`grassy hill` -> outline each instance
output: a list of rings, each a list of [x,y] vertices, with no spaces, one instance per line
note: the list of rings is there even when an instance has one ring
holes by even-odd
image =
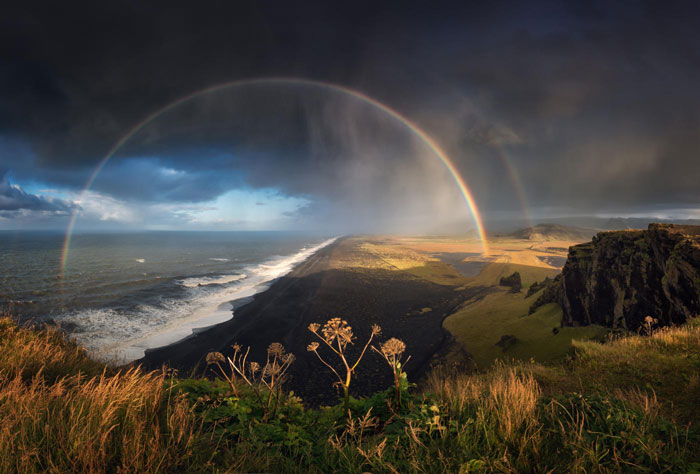
[[[350,418],[337,406],[309,410],[294,394],[273,394],[274,412],[264,410],[258,395],[269,396],[264,387],[249,387],[239,381],[237,390],[222,379],[181,379],[166,370],[146,373],[137,368],[113,369],[90,359],[85,352],[53,329],[36,330],[20,328],[5,316],[0,323],[0,472],[495,472],[694,472],[700,469],[697,401],[700,397],[700,319],[694,319],[682,327],[661,330],[648,337],[634,335],[607,342],[573,342],[574,354],[561,364],[499,363],[487,372],[472,375],[444,371],[432,373],[423,387],[412,387],[403,379],[400,403],[396,403],[394,388],[362,400],[351,400]],[[360,365],[357,377],[367,371]]]
[[[468,301],[455,312],[445,318],[443,325],[467,351],[478,367],[486,369],[498,360],[512,360],[544,362],[563,360],[572,349],[572,339],[586,340],[603,338],[607,330],[601,326],[561,327],[562,311],[558,305],[552,304],[541,307],[533,314],[529,314],[529,308],[541,293],[537,292],[526,299],[527,289],[534,283],[556,275],[557,271],[548,267],[497,262],[489,264],[474,278],[469,281],[467,285],[491,288],[491,292],[477,301]],[[500,279],[517,271],[522,278],[523,290],[512,294],[509,289],[498,284]],[[514,343],[505,348],[497,344],[503,336],[514,336]]]
[[[563,225],[559,224],[537,224],[537,225],[518,230],[505,236],[518,239],[535,240],[558,240],[563,241],[567,240],[574,241],[586,241],[591,239],[600,229],[587,228]]]

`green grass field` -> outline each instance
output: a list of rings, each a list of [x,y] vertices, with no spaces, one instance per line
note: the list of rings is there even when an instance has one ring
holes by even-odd
[[[526,361],[532,359],[538,362],[550,362],[563,359],[571,348],[572,339],[586,340],[599,338],[605,335],[606,329],[595,325],[584,327],[561,327],[562,311],[558,304],[550,304],[540,307],[534,314],[528,315],[529,308],[539,295],[537,293],[526,299],[525,295],[529,286],[536,281],[556,275],[557,271],[545,268],[513,264],[494,263],[487,265],[484,269],[469,285],[486,286],[494,287],[494,292],[475,302],[470,302],[455,313],[447,317],[443,324],[465,348],[472,356],[478,368],[488,368],[498,359],[505,360],[513,359]],[[507,288],[497,286],[500,278],[511,274],[515,271],[519,272],[523,282],[523,290],[519,293],[511,294]],[[505,351],[496,344],[505,335],[515,336],[517,342]],[[554,333],[553,328],[558,328],[558,334]]]
[[[526,361],[533,359],[538,362],[551,362],[563,359],[571,348],[573,338],[583,340],[599,338],[606,333],[605,328],[594,326],[571,328],[560,328],[562,312],[559,306],[555,304],[544,305],[531,315],[527,315],[529,306],[537,295],[525,299],[523,294],[509,294],[504,290],[499,290],[479,301],[469,305],[447,318],[443,324],[466,348],[479,368],[489,368],[497,359],[506,360],[512,359]],[[513,346],[504,351],[497,343],[504,335],[516,336],[517,341]],[[559,332],[555,335],[552,328],[558,328]]]
[[[498,286],[501,277],[507,276],[517,271],[520,274],[524,293],[530,285],[547,277],[552,277],[558,274],[558,270],[550,268],[519,264],[517,263],[505,263],[497,262],[486,265],[478,275],[469,281],[469,285],[476,286]]]

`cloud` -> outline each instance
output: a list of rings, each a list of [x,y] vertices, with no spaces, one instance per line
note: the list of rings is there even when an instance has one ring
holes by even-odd
[[[123,201],[92,191],[87,191],[79,195],[75,196],[75,201],[81,208],[78,216],[82,220],[90,221],[112,222],[122,224],[130,224],[141,223],[140,213],[138,207],[131,206]]]
[[[26,215],[31,212],[40,212],[44,214],[66,215],[72,212],[77,206],[76,204],[56,198],[48,197],[27,193],[18,185],[10,183],[7,173],[4,173],[0,182],[0,209],[6,217],[16,212],[19,214]]]
[[[215,198],[240,181],[235,169],[217,168],[206,163],[206,151],[199,151],[187,157],[134,158],[115,160],[103,169],[92,184],[91,189],[127,200],[151,202],[204,202]],[[180,169],[185,163],[188,169]]]

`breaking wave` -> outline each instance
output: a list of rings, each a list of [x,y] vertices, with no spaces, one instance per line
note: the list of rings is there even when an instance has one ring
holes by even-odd
[[[170,344],[186,338],[195,331],[230,319],[233,314],[233,301],[248,298],[268,288],[274,280],[288,273],[296,266],[324,247],[337,240],[333,238],[313,247],[303,248],[293,255],[272,257],[265,262],[244,267],[242,273],[173,279],[173,290],[180,288],[180,297],[162,299],[156,303],[142,304],[127,310],[108,308],[80,310],[61,319],[66,323],[76,327],[72,335],[96,357],[114,362],[125,363],[143,357],[145,350]]]

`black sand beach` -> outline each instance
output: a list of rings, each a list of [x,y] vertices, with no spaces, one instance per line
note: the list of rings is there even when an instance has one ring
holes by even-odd
[[[179,370],[181,375],[206,370],[205,357],[209,351],[218,351],[228,355],[234,342],[251,347],[250,361],[263,361],[266,348],[271,342],[280,342],[298,358],[292,366],[289,388],[302,397],[307,404],[333,403],[337,396],[327,369],[305,348],[314,338],[307,328],[311,322],[323,323],[333,317],[345,318],[352,327],[357,340],[354,349],[359,352],[370,331],[372,323],[382,326],[382,333],[377,342],[396,337],[405,341],[411,360],[407,367],[409,379],[415,381],[426,371],[434,355],[450,343],[451,337],[442,327],[442,320],[464,301],[478,293],[479,289],[460,290],[424,280],[404,271],[381,269],[377,257],[361,248],[362,240],[358,238],[344,238],[322,249],[235,312],[235,317],[228,321],[209,328],[175,344],[147,351],[145,358],[137,362],[149,368],[159,368],[164,364]],[[358,367],[351,391],[352,395],[366,395],[390,386],[391,371],[376,354],[370,352]]]

